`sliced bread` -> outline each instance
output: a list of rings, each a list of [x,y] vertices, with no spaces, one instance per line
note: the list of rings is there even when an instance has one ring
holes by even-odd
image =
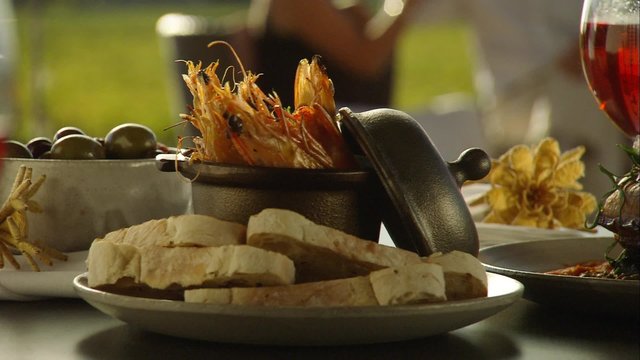
[[[188,288],[197,287],[242,286],[263,286],[293,284],[295,273],[293,262],[284,255],[245,245],[228,245],[217,247],[180,247],[170,248],[158,246],[137,247],[126,244],[119,244],[103,240],[94,242],[90,248],[87,261],[88,269],[88,285],[93,288],[108,289],[115,292],[132,294],[139,289],[140,296],[155,291],[163,298],[169,291],[181,291]]]
[[[221,220],[214,217],[203,215],[190,214],[150,220],[140,224],[113,231],[105,235],[102,239],[116,243],[133,245],[138,247],[151,246],[163,246],[167,247],[182,246],[218,246],[244,243],[246,238],[246,225]]]
[[[407,304],[437,302],[446,301],[445,286],[442,269],[439,265],[424,263],[420,263],[397,268],[387,268],[375,271],[368,275],[341,279],[305,283],[286,286],[277,286],[254,288],[237,288],[197,289],[186,290],[184,296],[185,302],[205,303],[223,305],[281,306],[328,307]]]
[[[440,265],[443,269],[446,286],[446,295],[449,300],[457,300],[488,296],[488,281],[486,272],[481,262],[474,255],[459,251],[452,251],[448,253],[435,253],[424,259],[426,262]]]
[[[266,209],[250,217],[247,227],[247,244],[286,255],[294,261],[296,268],[296,281],[300,283],[345,278],[366,275],[373,271],[388,267],[401,267],[421,262],[420,257],[415,253],[365,240],[353,236],[336,229],[314,223],[296,212],[280,209]]]

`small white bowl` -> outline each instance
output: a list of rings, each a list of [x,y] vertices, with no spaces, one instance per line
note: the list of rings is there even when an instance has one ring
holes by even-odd
[[[4,202],[8,195],[20,165],[24,164],[33,169],[33,181],[45,173],[46,180],[33,199],[43,207],[44,213],[28,212],[28,236],[30,240],[38,240],[61,251],[87,250],[94,239],[114,230],[140,223],[148,220],[183,214],[192,212],[191,199],[191,184],[174,173],[163,173],[157,170],[154,159],[128,160],[75,160],[23,159],[9,158],[0,160],[0,201]]]

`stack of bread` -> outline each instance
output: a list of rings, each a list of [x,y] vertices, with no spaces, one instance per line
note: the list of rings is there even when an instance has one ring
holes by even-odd
[[[412,252],[361,239],[332,228],[316,224],[297,213],[281,209],[266,209],[251,217],[247,225],[229,222],[202,215],[185,215],[150,221],[113,232],[93,242],[88,255],[88,286],[125,295],[171,299],[202,303],[273,306],[349,306],[427,303],[487,296],[487,276],[481,263],[471,254],[455,251],[446,254],[438,253],[423,258]]]

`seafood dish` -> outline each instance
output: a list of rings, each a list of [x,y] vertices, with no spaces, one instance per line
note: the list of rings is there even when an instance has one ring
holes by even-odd
[[[245,70],[239,58],[242,79],[236,83],[232,68],[226,69],[221,80],[216,73],[220,62],[215,62],[205,67],[200,63],[186,61],[187,73],[182,76],[194,99],[190,114],[181,114],[181,118],[200,131],[200,135],[192,138],[195,148],[191,155],[191,161],[204,161],[231,164],[273,167],[288,167],[318,169],[324,168],[347,169],[356,167],[356,163],[342,136],[337,122],[333,85],[318,55],[309,60],[301,59],[295,76],[293,110],[281,102],[277,94],[263,92],[256,83],[260,75]],[[232,49],[226,42],[216,41],[208,46],[227,45]]]

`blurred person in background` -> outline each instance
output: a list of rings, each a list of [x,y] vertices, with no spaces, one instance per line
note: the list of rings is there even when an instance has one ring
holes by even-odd
[[[390,105],[393,83],[393,59],[397,41],[408,20],[423,0],[384,0],[380,8],[374,11],[368,4],[353,0],[304,0],[256,0],[251,3],[249,14],[249,28],[255,41],[257,66],[255,72],[263,74],[258,84],[266,91],[275,90],[285,105],[293,106],[293,87],[296,69],[300,60],[306,58],[310,60],[313,55],[320,54],[334,85],[337,106],[349,106],[353,109],[369,109],[373,107],[386,107]]]
[[[15,82],[17,69],[16,68],[16,59],[17,53],[15,27],[16,20],[14,14],[11,0],[0,0],[0,139],[9,137],[12,132],[14,124],[14,110],[16,94]]]
[[[586,176],[581,180],[586,190],[600,196],[613,187],[608,178],[598,170],[598,163],[617,174],[623,173],[625,157],[615,144],[628,143],[622,135],[599,109],[585,81],[580,63],[579,40],[582,0],[428,0],[417,22],[463,21],[470,26],[474,46],[475,68],[474,82],[477,95],[477,104],[489,144],[489,152],[496,157],[517,143],[534,144],[547,135],[558,140],[563,151],[579,145],[586,146],[586,153],[583,157],[586,167]]]

